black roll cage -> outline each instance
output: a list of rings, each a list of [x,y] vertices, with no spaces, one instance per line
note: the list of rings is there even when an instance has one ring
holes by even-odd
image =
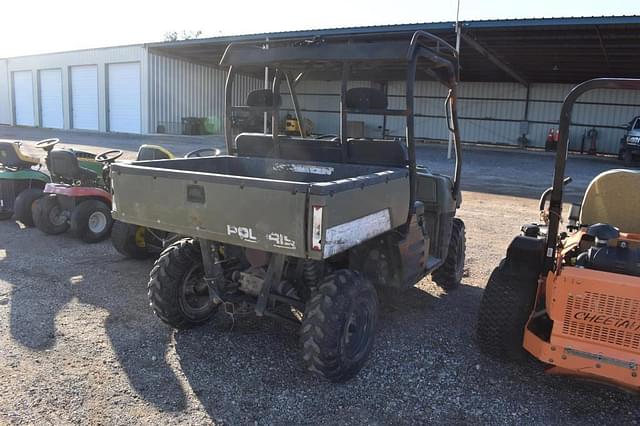
[[[569,132],[573,107],[578,98],[588,91],[600,89],[640,90],[640,79],[608,78],[597,78],[582,83],[573,88],[565,98],[562,104],[559,127],[559,137],[556,154],[554,175],[549,207],[549,219],[547,235],[544,272],[548,272],[555,269],[556,252],[558,244],[558,234],[561,220],[564,182],[569,143]]]
[[[343,158],[347,157],[347,118],[349,113],[402,116],[406,117],[406,137],[410,183],[410,210],[413,211],[416,195],[416,161],[414,127],[414,91],[419,59],[421,69],[447,87],[449,91],[445,101],[445,109],[448,129],[452,133],[455,156],[455,168],[452,191],[455,199],[459,198],[462,161],[462,156],[457,113],[458,55],[456,49],[441,38],[424,31],[416,31],[409,42],[397,40],[372,41],[361,36],[353,36],[349,38],[326,38],[309,40],[293,39],[271,41],[268,46],[254,42],[233,43],[228,46],[219,65],[228,68],[225,90],[225,139],[228,153],[234,155],[236,151],[233,142],[232,117],[233,85],[239,70],[248,69],[258,70],[267,67],[274,69],[271,87],[273,94],[279,94],[281,82],[284,78],[289,86],[296,117],[301,118],[295,87],[306,71],[316,66],[338,65],[340,76],[340,140]],[[406,89],[406,108],[398,110],[349,110],[346,103],[347,85],[353,65],[371,64],[370,72],[380,72],[386,66],[400,66],[405,69]],[[276,154],[279,155],[279,126],[280,106],[275,101],[271,107],[272,135]],[[294,72],[298,73],[294,80]]]

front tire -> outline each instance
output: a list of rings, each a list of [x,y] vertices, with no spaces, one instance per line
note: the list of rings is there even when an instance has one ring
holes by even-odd
[[[448,291],[453,290],[460,286],[464,273],[464,268],[466,253],[466,235],[464,222],[458,218],[453,218],[452,223],[452,229],[447,256],[444,263],[432,273],[432,280],[442,288]]]
[[[146,228],[137,225],[124,223],[116,220],[113,225],[111,233],[111,240],[114,247],[119,253],[128,258],[138,259],[140,260],[149,258],[153,255],[146,243],[145,238]]]
[[[91,199],[80,202],[71,213],[71,232],[78,238],[87,243],[96,243],[104,240],[109,237],[113,221],[111,214],[110,207],[105,203],[99,200]]]
[[[364,365],[373,346],[378,312],[378,302],[375,287],[361,275],[350,270],[339,270],[324,278],[306,306],[301,329],[301,338],[303,358],[306,368],[310,371],[333,382],[343,382],[355,376]]]
[[[485,288],[480,306],[476,332],[478,345],[482,352],[496,359],[507,361],[524,361],[527,357],[527,353],[523,346],[523,341],[526,324],[533,310],[536,299],[538,283],[538,275],[533,272],[516,275],[508,272],[504,259],[500,266],[494,269]]]
[[[33,217],[33,209],[36,201],[43,197],[44,194],[42,189],[36,188],[28,188],[19,193],[14,204],[14,215],[15,219],[21,222],[28,227],[32,227],[35,225]]]
[[[69,225],[66,212],[62,208],[55,194],[48,194],[36,201],[33,206],[33,219],[34,223],[38,229],[47,234],[54,235],[60,234],[65,232],[69,229]]]
[[[213,317],[217,311],[218,305],[214,304],[209,297],[207,284],[204,279],[204,272],[199,244],[192,239],[186,238],[169,245],[160,255],[154,264],[148,285],[148,297],[153,311],[163,322],[176,329],[188,329],[203,324]]]

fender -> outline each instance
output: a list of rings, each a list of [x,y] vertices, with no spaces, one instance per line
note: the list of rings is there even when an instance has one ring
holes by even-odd
[[[80,197],[92,197],[99,198],[111,205],[112,201],[112,195],[108,192],[100,188],[86,187],[74,186],[63,184],[47,183],[44,189],[44,193],[57,194],[66,196],[79,198]]]
[[[36,170],[26,169],[24,170],[12,171],[6,170],[0,171],[0,180],[35,180],[40,181],[44,183],[48,183],[51,181],[49,176],[46,174]]]

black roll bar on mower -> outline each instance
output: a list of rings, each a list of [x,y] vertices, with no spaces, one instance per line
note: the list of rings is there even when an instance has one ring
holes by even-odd
[[[640,90],[640,79],[610,78],[599,78],[586,81],[574,87],[564,99],[561,110],[559,129],[559,138],[557,146],[553,184],[551,191],[549,209],[549,219],[544,266],[545,273],[555,269],[556,252],[558,241],[559,226],[561,221],[563,193],[566,165],[568,154],[569,131],[573,107],[578,98],[588,91],[600,89]]]

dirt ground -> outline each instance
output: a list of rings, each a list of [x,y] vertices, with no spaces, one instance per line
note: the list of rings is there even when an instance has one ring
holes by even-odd
[[[474,339],[475,320],[485,281],[522,223],[536,220],[536,196],[551,180],[552,156],[506,151],[468,150],[461,216],[467,227],[467,271],[463,286],[447,295],[427,279],[414,288],[382,299],[378,336],[370,361],[356,378],[343,385],[329,384],[308,374],[302,369],[296,328],[270,319],[242,318],[233,323],[222,314],[211,324],[185,332],[173,332],[152,314],[146,295],[147,276],[153,262],[124,260],[107,241],[93,245],[84,244],[68,235],[48,236],[9,220],[0,224],[0,424],[208,424],[543,424],[554,425],[639,424],[640,408],[638,397],[618,390],[565,378],[545,375],[540,365],[504,365],[479,355]],[[577,199],[590,179],[602,170],[617,166],[610,160],[576,159],[570,168],[576,184],[569,194]],[[443,147],[420,147],[419,161],[434,170],[449,169]],[[121,141],[103,138],[84,144],[98,150],[121,146]],[[0,140],[20,136],[20,129],[0,129]],[[209,142],[203,139],[191,141],[196,148]],[[186,152],[186,146],[176,140],[176,146]],[[39,134],[29,133],[29,139],[40,139]]]

